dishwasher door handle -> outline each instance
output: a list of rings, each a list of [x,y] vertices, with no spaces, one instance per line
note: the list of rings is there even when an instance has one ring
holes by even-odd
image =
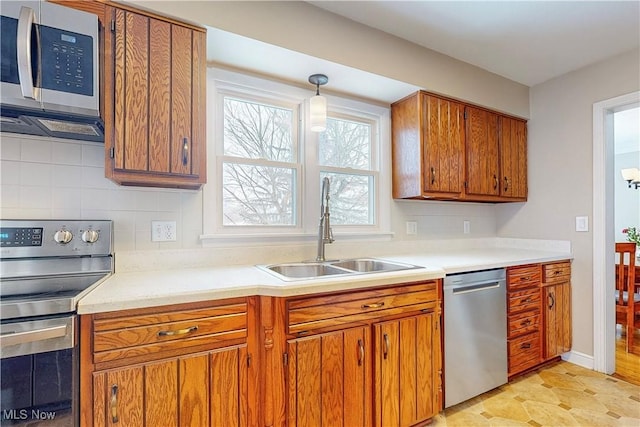
[[[501,286],[501,282],[497,281],[491,281],[493,282],[474,284],[470,284],[467,286],[452,289],[452,293],[457,295],[462,294],[482,291],[499,288]]]

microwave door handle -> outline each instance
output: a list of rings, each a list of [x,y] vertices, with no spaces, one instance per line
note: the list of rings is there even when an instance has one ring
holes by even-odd
[[[35,13],[33,9],[28,7],[22,6],[20,12],[17,30],[17,51],[18,73],[22,95],[26,98],[36,99],[31,69],[31,34],[32,28],[35,22]]]

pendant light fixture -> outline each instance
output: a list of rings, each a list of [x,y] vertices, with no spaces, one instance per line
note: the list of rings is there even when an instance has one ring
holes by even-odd
[[[325,85],[328,81],[328,77],[323,74],[315,74],[310,76],[308,80],[312,84],[316,85],[316,95],[310,99],[310,123],[311,131],[316,132],[321,132],[326,129],[327,111],[327,105],[326,98],[319,94],[319,89],[320,85]]]

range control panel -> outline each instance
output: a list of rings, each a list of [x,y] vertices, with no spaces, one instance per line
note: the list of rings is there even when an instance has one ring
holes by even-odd
[[[0,255],[5,258],[45,257],[60,256],[84,256],[107,255],[112,252],[112,221],[106,220],[0,220]]]

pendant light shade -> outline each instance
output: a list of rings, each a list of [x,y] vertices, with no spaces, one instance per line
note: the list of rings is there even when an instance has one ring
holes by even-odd
[[[314,74],[309,77],[309,82],[316,85],[316,95],[310,99],[310,127],[312,132],[321,132],[326,129],[327,111],[327,105],[326,98],[319,94],[319,86],[328,83],[328,76],[321,74]]]

